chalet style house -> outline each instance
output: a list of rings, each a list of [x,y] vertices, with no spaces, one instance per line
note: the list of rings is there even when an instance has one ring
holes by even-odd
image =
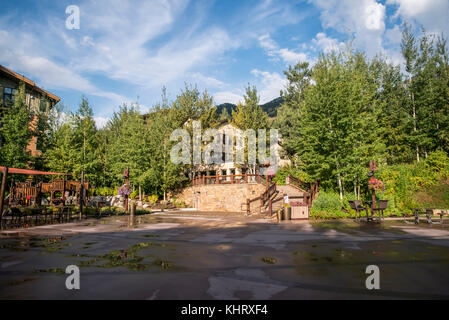
[[[25,101],[33,116],[33,119],[30,124],[34,129],[38,124],[39,114],[48,113],[61,99],[55,95],[40,88],[31,80],[1,65],[0,66],[0,113],[14,102],[14,97],[16,92],[19,88],[21,82],[25,83],[25,90],[26,94]],[[39,142],[37,137],[32,137],[27,149],[33,157],[40,154]]]
[[[254,174],[263,172],[262,167],[258,165],[254,168],[250,168],[246,165],[238,165],[232,161],[225,161],[228,159],[233,159],[232,155],[227,157],[225,152],[227,143],[234,143],[227,138],[231,136],[237,138],[238,138],[241,133],[229,120],[222,120],[215,129],[222,135],[220,142],[222,145],[222,164],[202,165],[196,166],[195,170],[196,174],[195,175],[200,177],[205,176],[228,176],[224,179],[231,179],[229,176],[234,175],[244,175],[245,173]],[[277,146],[278,152],[277,163],[279,168],[286,166],[290,164],[290,160],[283,157],[283,150],[279,144]],[[268,138],[267,143],[267,149],[271,148],[270,147]]]

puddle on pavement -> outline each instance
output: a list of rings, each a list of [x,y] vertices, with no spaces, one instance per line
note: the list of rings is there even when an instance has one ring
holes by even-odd
[[[16,286],[29,282],[36,280],[36,278],[21,278],[23,279],[19,279],[17,280],[11,281],[8,283],[6,284],[9,286]]]
[[[394,226],[406,226],[402,221],[382,221],[381,223],[375,222],[357,222],[352,221],[340,220],[338,221],[324,221],[312,222],[312,227],[317,231],[335,230],[336,231],[353,235],[358,235],[362,232],[363,233],[368,233],[372,235],[376,235],[380,233],[387,232],[394,234],[406,234],[406,232],[401,230],[397,228],[391,228]]]
[[[334,244],[326,243],[322,245],[294,245],[291,257],[294,265],[296,274],[302,276],[311,276],[320,277],[327,276],[344,269],[345,272],[349,272],[355,278],[366,278],[365,271],[366,266],[373,264],[387,266],[383,271],[383,276],[399,271],[404,263],[425,263],[441,265],[446,264],[449,268],[449,248],[442,246],[430,246],[424,242],[415,241],[411,244],[409,240],[406,246],[403,241],[394,240],[396,241],[382,241],[358,242],[359,250],[353,250],[349,249],[342,244]]]
[[[62,248],[71,246],[72,244],[67,242],[63,242],[67,239],[67,237],[57,236],[50,236],[48,237],[32,237],[28,238],[12,239],[4,240],[2,244],[0,244],[0,249],[7,249],[13,251],[27,251],[33,248],[41,248],[45,249],[40,253],[42,254],[52,253],[60,251]]]
[[[142,271],[147,270],[153,267],[158,267],[163,270],[172,270],[174,267],[174,263],[170,261],[161,258],[153,252],[152,248],[175,250],[174,245],[165,243],[147,242],[140,242],[126,249],[116,250],[112,250],[102,255],[76,254],[69,255],[69,257],[78,258],[86,258],[77,262],[80,267],[111,268],[123,267],[132,271]]]

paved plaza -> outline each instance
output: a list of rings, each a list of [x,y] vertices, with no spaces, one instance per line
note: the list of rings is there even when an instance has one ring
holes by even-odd
[[[409,225],[400,220],[389,220],[382,223],[356,223],[352,221],[304,222],[288,222],[278,223],[258,217],[246,217],[239,215],[203,213],[186,211],[157,213],[136,217],[136,227],[128,228],[127,217],[109,217],[78,222],[2,231],[0,241],[0,299],[282,299],[449,299],[449,221],[442,225]],[[65,268],[73,264],[80,268],[80,290],[68,290],[65,285],[66,279]],[[367,290],[364,283],[368,276],[365,272],[367,265],[377,265],[380,270],[380,290]]]

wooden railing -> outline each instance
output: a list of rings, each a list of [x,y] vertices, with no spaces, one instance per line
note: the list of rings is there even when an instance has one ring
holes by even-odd
[[[272,197],[277,191],[277,187],[275,182],[274,181],[271,185],[267,186],[266,190],[258,197],[251,199],[247,199],[246,204],[246,211],[247,215],[250,215],[253,210],[251,208],[251,204],[254,202],[259,201],[259,213],[263,212],[262,211],[262,208],[268,204],[270,213],[272,209],[271,207],[272,205]],[[265,181],[269,181],[268,179]]]
[[[238,175],[233,174],[229,175],[225,175],[203,176],[199,176],[192,180],[192,186],[206,185],[219,184],[233,184],[254,183],[259,183],[267,185],[269,180],[267,176],[263,176],[259,174],[244,174]]]
[[[306,198],[306,203],[308,204],[309,208],[312,207],[313,202],[317,197],[319,193],[319,181],[316,181],[312,183],[306,183],[290,175],[286,177],[286,184],[297,188],[305,192],[304,195],[305,200]]]
[[[54,181],[47,183],[43,183],[41,184],[42,192],[44,193],[58,191],[76,191],[78,192],[81,185],[81,181],[72,181],[58,180],[54,180]],[[84,187],[87,191],[89,188],[89,182],[84,182]]]

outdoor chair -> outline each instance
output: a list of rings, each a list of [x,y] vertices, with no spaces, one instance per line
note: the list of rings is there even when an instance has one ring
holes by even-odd
[[[378,212],[379,214],[379,222],[382,219],[384,219],[384,212],[388,207],[388,200],[379,200],[378,202],[378,206],[377,208],[373,208],[373,213]]]
[[[355,210],[356,211],[355,218],[357,222],[361,216],[361,211],[365,211],[366,212],[367,220],[369,219],[367,207],[363,207],[360,200],[356,200],[352,201],[349,201],[349,202],[351,209]]]

